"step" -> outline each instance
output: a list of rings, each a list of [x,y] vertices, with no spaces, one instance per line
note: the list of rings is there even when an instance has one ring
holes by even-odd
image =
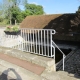
[[[43,57],[45,57],[37,56],[37,55],[34,56],[34,55],[31,54],[31,55],[28,54],[24,52],[22,52],[14,49],[4,48],[2,49],[2,48],[0,48],[0,55],[1,57],[0,58],[2,58],[3,56],[1,56],[1,55],[6,55],[6,56],[4,56],[5,58],[4,59],[0,59],[0,64],[1,66],[0,66],[0,69],[1,71],[4,72],[4,71],[10,71],[8,72],[8,76],[9,76],[14,79],[13,80],[16,80],[16,78],[19,78],[17,80],[19,79],[19,80],[64,80],[65,79],[65,80],[79,80],[77,78],[74,78],[74,76],[72,76],[70,77],[70,75],[67,72],[65,73],[65,72],[54,72],[54,71],[51,71],[51,69],[53,69],[54,68],[54,66],[48,66],[48,65],[54,65],[52,64],[53,63],[53,60],[49,58],[49,59]],[[44,71],[43,70],[41,74],[37,74],[28,69],[23,68],[22,66],[16,65],[14,64],[15,62],[17,62],[17,61],[15,61],[13,59],[14,63],[11,63],[12,61],[11,59],[8,62],[7,59],[8,57],[11,57],[12,58],[12,57],[16,59],[17,57],[20,57],[18,59],[20,59],[20,60],[26,60],[27,61],[27,58],[29,62],[31,62],[32,64],[34,63],[38,65],[39,64],[39,66],[43,65],[42,67],[45,67],[45,70]],[[26,57],[29,57],[24,59],[23,57],[25,57],[25,55],[28,55]],[[44,65],[47,65],[47,67],[45,67]],[[12,54],[11,51],[13,51]],[[39,63],[37,63],[37,60]],[[43,65],[44,62],[45,64]],[[19,52],[21,53],[19,54]],[[7,58],[6,56],[8,56]],[[29,60],[28,58],[30,58]],[[34,60],[34,62],[32,60]],[[42,60],[43,62],[41,62]],[[49,69],[50,69],[50,72]],[[16,77],[17,74],[17,77]],[[1,53],[1,52],[3,52]],[[31,56],[32,55],[32,57]],[[39,61],[40,60],[40,62]],[[5,73],[5,74],[7,74]],[[19,55],[19,56],[18,56]],[[20,56],[21,56],[21,57]],[[41,59],[40,59],[41,58]],[[36,59],[36,60],[35,59]],[[10,61],[11,60],[11,61]],[[40,63],[41,62],[41,63]],[[42,64],[41,64],[42,63]]]
[[[1,66],[0,67],[0,71],[5,74],[11,77],[12,78],[13,78],[17,80],[46,80],[46,79],[28,70],[16,65],[1,59],[0,60],[0,65],[3,65]],[[16,79],[16,78],[17,78],[18,79]]]
[[[0,52],[1,54],[5,54],[16,58],[30,62],[38,65],[46,68],[48,72],[49,70],[49,72],[52,71],[56,71],[55,64],[55,60],[52,58],[45,57],[34,54],[29,53],[20,51],[21,50],[12,49],[10,48],[0,47]]]
[[[45,69],[45,68],[36,64],[32,63],[28,61],[23,60],[10,56],[5,54],[1,54],[0,52],[0,59],[7,61],[16,65],[21,66],[21,67],[26,69],[38,75],[40,75]]]
[[[29,71],[24,69],[25,69],[18,66],[8,62],[0,59],[0,70],[3,73],[1,75],[4,73],[5,74],[7,75],[6,78],[8,77],[8,79],[5,79],[8,80],[9,79],[9,80],[80,80],[74,77],[74,75],[73,74],[68,74],[67,72],[59,71],[58,72],[47,72],[46,70],[41,74],[41,76],[35,74]],[[16,76],[18,76],[16,77]],[[8,65],[7,64],[8,64]],[[7,65],[7,66],[6,65]],[[9,76],[9,77],[8,76]],[[1,79],[1,78],[0,79]],[[4,79],[3,80],[4,80]]]
[[[69,74],[68,72],[62,71],[52,72],[48,72],[44,71],[42,75],[41,73],[41,76],[44,77],[49,80],[80,80],[80,78],[77,77],[73,74]]]

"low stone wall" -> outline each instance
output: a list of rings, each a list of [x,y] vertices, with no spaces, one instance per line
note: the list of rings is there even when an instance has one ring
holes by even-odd
[[[0,47],[0,53],[9,55],[23,60],[26,60],[35,64],[37,64],[46,68],[44,69],[49,72],[56,71],[55,64],[55,60],[53,58],[49,58],[41,56],[40,56],[33,54],[25,52],[24,52],[14,49],[2,47]]]

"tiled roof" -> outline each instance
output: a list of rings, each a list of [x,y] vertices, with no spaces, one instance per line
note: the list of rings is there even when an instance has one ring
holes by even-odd
[[[79,37],[80,32],[80,28],[78,27],[73,26],[72,28],[70,21],[72,19],[74,19],[75,15],[76,14],[53,14],[51,15],[39,15],[35,16],[37,15],[31,16],[27,16],[22,22],[20,26],[22,28],[31,28],[46,29],[55,29],[57,33],[55,35],[55,39],[58,39],[58,38],[57,36],[62,35],[60,36],[65,36],[69,37],[72,36],[72,38],[76,36],[74,35],[78,35]],[[66,40],[63,38],[64,39],[60,38],[59,38],[60,40]],[[71,40],[70,37],[69,40]],[[72,42],[74,40],[73,38]],[[79,40],[80,42],[80,39]]]

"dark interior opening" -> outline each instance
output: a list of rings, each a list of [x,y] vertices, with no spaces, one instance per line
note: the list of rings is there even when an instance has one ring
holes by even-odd
[[[55,51],[55,61],[56,63],[60,61],[63,57],[62,53],[56,48]],[[61,49],[65,55],[67,55],[73,50],[69,48],[70,49]]]

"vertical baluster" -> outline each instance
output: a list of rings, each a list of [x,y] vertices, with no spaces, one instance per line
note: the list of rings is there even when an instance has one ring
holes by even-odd
[[[26,45],[26,29],[24,29],[24,51],[26,51],[26,47],[25,49]]]
[[[54,51],[53,51],[54,53],[53,58],[54,56],[54,61],[57,61],[55,59],[55,47],[53,47]],[[56,65],[54,65],[54,69],[56,72]],[[56,62],[54,62],[54,63],[55,63]]]
[[[30,52],[29,51],[28,43],[29,37],[28,33],[29,35],[28,31],[30,30],[26,29],[25,30],[25,41],[24,46],[25,44],[24,48],[26,52]]]
[[[8,42],[10,42],[10,44],[13,40],[12,34],[11,36],[10,34]],[[12,42],[11,46],[9,43],[9,47],[11,47],[11,49],[14,44]]]
[[[19,50],[21,50],[22,46],[21,40],[19,39]],[[23,29],[21,30],[21,36],[23,38]],[[20,38],[20,37],[19,37]]]
[[[46,36],[45,33],[45,29],[44,32],[44,56],[46,56],[46,45],[47,47],[45,36]]]
[[[21,41],[17,40],[20,42],[18,44],[19,48],[17,49],[21,49],[22,48],[22,44]],[[21,28],[21,33],[19,37],[21,36],[22,38],[22,30]]]
[[[21,42],[21,48],[20,48],[22,51],[23,45],[22,40]],[[22,30],[22,39],[23,37],[23,28]]]
[[[30,28],[29,31],[29,53],[31,49],[30,48]]]
[[[26,36],[25,35],[26,31],[25,33],[26,29],[24,29],[24,41],[23,39],[24,43],[24,52],[25,50],[25,42]]]
[[[29,33],[30,35],[30,30],[28,28],[28,49],[30,53],[30,41],[29,40],[30,38]]]
[[[30,33],[31,45],[31,54],[32,52],[32,29]]]
[[[21,41],[22,43],[22,51],[24,51],[24,37],[25,29],[23,29],[23,40]]]
[[[33,30],[31,31],[32,35],[31,34],[32,41],[32,54],[34,52],[33,49]]]
[[[49,30],[47,30],[47,47],[48,57],[49,55],[49,49],[50,45],[49,40],[50,39],[49,34],[50,36]]]
[[[23,52],[23,41],[21,41],[22,44],[21,49]],[[22,36],[23,38],[24,30],[24,29],[22,29]]]
[[[19,48],[17,49],[21,49],[21,41],[17,40],[20,42],[18,44]],[[21,36],[22,38],[22,28],[21,31],[19,38]]]
[[[31,53],[31,28],[29,34],[29,39],[30,51]]]
[[[36,40],[36,53],[38,53],[37,50],[37,30],[35,30]]]
[[[17,40],[18,44],[16,47],[16,49],[19,49],[19,36]],[[21,30],[21,34],[20,35],[22,38],[22,34],[21,36],[22,32],[22,28]]]
[[[15,40],[15,36],[17,35],[13,35],[13,39],[15,42],[16,43],[15,46],[13,43],[12,48],[15,48],[16,45],[17,44]]]
[[[63,53],[63,70],[64,72],[64,67],[65,55]]]
[[[15,40],[17,40],[17,44],[18,43],[14,48],[19,50],[18,45],[20,44],[19,37],[20,36],[16,37],[18,36],[15,36]],[[18,39],[16,39],[16,38],[17,38]]]
[[[51,50],[51,55],[48,56],[52,57],[52,31],[50,31],[50,38],[51,42],[50,40]]]
[[[34,48],[33,52],[35,53],[35,42],[34,38],[35,36],[34,37],[35,33],[33,29],[33,48]]]
[[[15,38],[16,34],[14,37],[13,35],[14,42],[16,40],[16,36]],[[14,45],[13,47],[15,50],[16,45]],[[18,44],[17,41],[16,44]]]
[[[26,50],[28,53],[28,33],[26,28]]]
[[[42,34],[42,29],[41,32],[41,46],[42,56],[43,54],[43,45]]]
[[[38,32],[38,41],[39,51],[39,55],[40,53],[40,38],[39,29]]]
[[[13,35],[13,38],[16,44],[11,46],[13,47],[11,48],[14,48],[16,45],[17,44],[15,40],[15,35]]]
[[[18,44],[17,40],[18,42],[18,39],[19,35],[18,35],[15,37],[16,39],[17,46],[16,44],[15,49],[17,49]]]

